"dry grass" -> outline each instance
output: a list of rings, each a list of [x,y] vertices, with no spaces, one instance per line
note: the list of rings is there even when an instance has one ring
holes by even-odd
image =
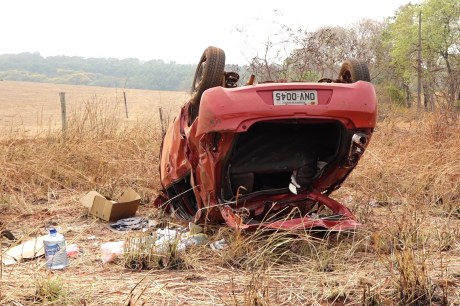
[[[142,196],[143,202],[137,214],[152,218],[160,216],[151,203],[158,189],[158,156],[160,129],[156,120],[127,122],[91,98],[81,104],[82,111],[75,112],[69,124],[66,142],[58,132],[41,133],[38,137],[11,135],[0,143],[0,195],[1,223],[21,239],[44,234],[46,226],[51,224],[58,227],[70,243],[77,243],[82,251],[81,255],[71,259],[70,267],[63,271],[46,272],[43,258],[1,268],[0,299],[2,305],[102,305],[362,305],[458,305],[460,300],[459,228],[460,206],[460,130],[457,113],[441,111],[416,120],[414,113],[396,109],[385,109],[385,119],[380,122],[369,147],[358,167],[334,197],[348,204],[365,226],[354,234],[331,234],[324,237],[307,233],[272,232],[260,231],[253,233],[234,231],[224,227],[209,227],[205,229],[212,242],[225,238],[229,248],[215,252],[207,245],[193,247],[180,256],[182,264],[178,270],[159,263],[152,253],[137,253],[138,245],[131,248],[130,258],[107,266],[100,263],[100,243],[126,239],[124,235],[111,232],[103,222],[87,215],[77,199],[88,190],[95,189],[109,196],[115,195],[125,186],[133,186]],[[125,263],[137,261],[150,264],[147,270],[126,268]],[[12,243],[2,239],[2,250]]]
[[[68,116],[84,110],[83,104],[88,101],[97,101],[109,106],[118,119],[125,124],[135,124],[140,120],[159,121],[158,108],[163,107],[167,115],[173,110],[175,115],[179,105],[185,101],[187,94],[183,92],[173,92],[99,87],[25,82],[7,81],[0,81],[0,105],[2,109],[0,116],[0,136],[6,137],[42,134],[47,134],[50,130],[55,131],[61,129],[61,114],[59,92],[65,92]],[[126,119],[123,92],[127,93],[128,117]]]

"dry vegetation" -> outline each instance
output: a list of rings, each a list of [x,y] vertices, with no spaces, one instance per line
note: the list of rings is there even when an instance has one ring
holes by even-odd
[[[72,116],[76,113],[81,113],[87,110],[86,106],[92,102],[102,104],[112,111],[119,121],[132,124],[140,120],[158,121],[158,109],[161,105],[168,113],[172,110],[176,111],[178,106],[186,99],[186,94],[182,92],[173,92],[112,88],[55,84],[47,84],[26,82],[0,81],[0,105],[2,109],[0,116],[0,137],[18,135],[22,137],[24,133],[28,135],[44,134],[61,128],[61,116],[59,92],[65,92],[66,96],[68,116]],[[123,95],[124,91],[126,93],[128,108],[128,119],[125,118],[124,100]]]
[[[151,218],[165,218],[152,205],[158,186],[158,171],[159,127],[157,119],[125,123],[118,112],[107,111],[104,100],[90,99],[81,103],[84,111],[73,113],[64,143],[59,132],[53,131],[34,137],[13,133],[0,142],[0,195],[1,223],[22,240],[45,234],[47,225],[57,226],[70,243],[78,243],[82,255],[71,259],[71,266],[63,271],[47,272],[43,258],[1,268],[0,299],[2,305],[144,305],[397,305],[460,305],[460,255],[459,234],[460,130],[457,113],[445,111],[427,114],[418,119],[411,112],[381,106],[385,117],[379,123],[369,148],[359,166],[334,197],[346,203],[365,226],[353,234],[327,234],[322,237],[306,233],[270,232],[236,232],[224,227],[206,227],[211,242],[225,238],[230,246],[222,251],[212,251],[208,245],[194,247],[182,255],[172,252],[170,261],[181,264],[159,265],[147,270],[127,269],[122,258],[115,264],[102,265],[100,258],[100,243],[125,239],[122,235],[110,231],[104,222],[88,216],[78,201],[79,197],[92,188],[110,196],[116,195],[124,186],[133,186],[142,196],[142,206],[137,214]],[[151,118],[158,118],[155,109],[148,109]],[[2,251],[12,243],[3,239]]]

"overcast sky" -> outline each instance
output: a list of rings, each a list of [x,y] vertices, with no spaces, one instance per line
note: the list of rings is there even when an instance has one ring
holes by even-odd
[[[410,0],[316,0],[312,1],[278,0],[257,1],[253,0],[201,1],[159,0],[132,0],[128,1],[114,0],[2,0],[0,26],[1,30],[0,53],[40,52],[43,56],[58,55],[72,55],[88,57],[114,57],[120,59],[134,57],[144,60],[159,59],[181,63],[197,63],[203,50],[211,44],[225,50],[228,63],[241,63],[245,60],[242,54],[248,52],[246,42],[255,47],[283,24],[296,28],[300,26],[310,31],[322,26],[335,25],[348,26],[366,17],[380,21],[392,15],[402,5],[407,4]],[[237,28],[246,29],[246,34],[242,35]],[[422,0],[412,0],[413,4]]]

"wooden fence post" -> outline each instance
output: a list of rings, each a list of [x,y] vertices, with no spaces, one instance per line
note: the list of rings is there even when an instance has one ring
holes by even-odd
[[[163,118],[163,114],[161,106],[159,109],[159,113],[160,119],[161,128],[162,138],[165,135],[166,131],[164,124]]]
[[[62,133],[63,141],[65,141],[66,137],[67,124],[66,115],[66,107],[65,92],[60,92],[59,94],[60,98],[61,108],[61,113],[62,129]]]
[[[128,112],[127,103],[126,94],[127,93],[123,92],[124,98],[125,108],[126,118],[128,118]]]

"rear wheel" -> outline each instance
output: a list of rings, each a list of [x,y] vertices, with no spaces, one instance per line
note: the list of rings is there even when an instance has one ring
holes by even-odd
[[[344,83],[353,83],[359,81],[363,81],[370,82],[370,75],[367,64],[361,60],[351,59],[347,59],[342,65],[339,74],[339,80]]]
[[[196,70],[192,85],[191,93],[192,115],[193,119],[197,116],[201,97],[204,91],[210,88],[223,85],[224,76],[225,58],[225,54],[223,50],[216,47],[210,46],[203,53]]]

